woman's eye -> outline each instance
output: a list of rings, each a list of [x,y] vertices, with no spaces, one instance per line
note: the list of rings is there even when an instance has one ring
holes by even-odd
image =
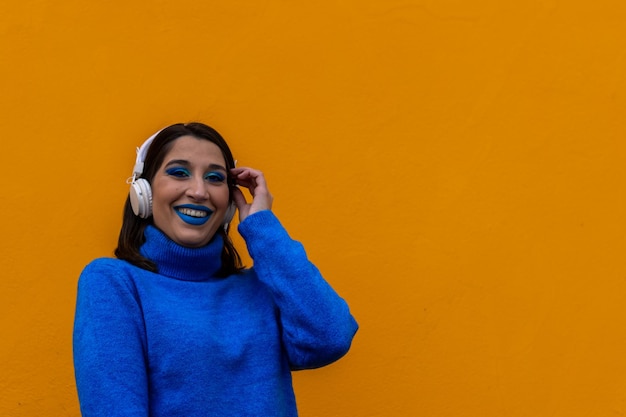
[[[226,178],[225,177],[224,175],[218,172],[210,172],[205,175],[205,179],[210,182],[218,183],[219,182],[224,182]]]
[[[166,170],[166,174],[171,176],[180,178],[189,177],[190,175],[189,171],[187,169],[183,168],[170,168]]]

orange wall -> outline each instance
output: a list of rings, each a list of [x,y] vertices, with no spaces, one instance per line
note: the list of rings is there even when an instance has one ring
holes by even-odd
[[[623,1],[494,0],[264,1],[133,1],[102,2],[33,0],[5,3],[0,14],[0,126],[2,149],[0,324],[0,416],[17,417],[79,416],[70,354],[76,279],[83,266],[94,257],[112,254],[136,146],[157,129],[171,122],[201,120],[216,126],[231,143],[239,163],[264,169],[275,197],[275,211],[336,288],[348,300],[361,326],[351,352],[340,362],[324,369],[295,374],[295,383],[302,416],[616,416],[626,414],[626,273],[625,262],[626,6]]]

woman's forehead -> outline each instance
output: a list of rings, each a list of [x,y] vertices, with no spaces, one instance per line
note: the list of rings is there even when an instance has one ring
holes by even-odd
[[[174,141],[171,147],[165,156],[164,163],[173,159],[181,159],[193,163],[202,163],[203,161],[207,164],[216,164],[225,165],[225,159],[220,148],[214,143],[208,140],[187,135],[179,138]]]

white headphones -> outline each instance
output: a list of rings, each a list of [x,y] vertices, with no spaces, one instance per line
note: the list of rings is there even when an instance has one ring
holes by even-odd
[[[132,177],[128,180],[131,186],[129,194],[131,206],[135,215],[144,219],[152,216],[152,193],[150,183],[145,179],[140,177],[143,172],[144,162],[149,148],[154,139],[163,129],[161,129],[146,140],[137,150],[137,155]],[[227,231],[228,227],[234,216],[236,208],[236,206],[233,200],[229,205],[223,221],[223,228]]]

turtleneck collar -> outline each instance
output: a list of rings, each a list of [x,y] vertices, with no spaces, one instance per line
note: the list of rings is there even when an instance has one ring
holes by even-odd
[[[198,248],[190,248],[182,246],[174,242],[155,226],[150,225],[145,228],[144,235],[146,240],[140,249],[141,255],[154,262],[157,266],[159,274],[176,279],[190,281],[204,281],[214,278],[221,267],[221,256],[223,245],[223,237],[218,234],[205,246]]]

